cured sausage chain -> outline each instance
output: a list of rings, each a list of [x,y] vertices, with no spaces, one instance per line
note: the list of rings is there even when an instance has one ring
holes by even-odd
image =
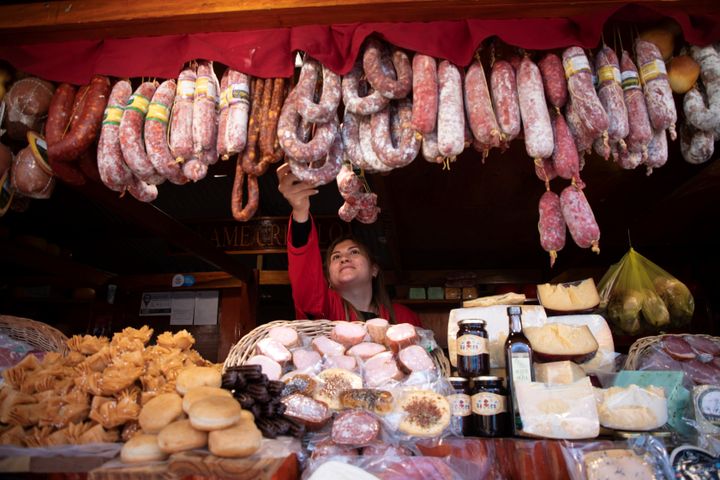
[[[714,153],[714,141],[720,137],[720,54],[712,45],[702,48],[692,46],[691,51],[692,58],[700,65],[700,77],[706,95],[704,96],[700,88],[696,85],[684,95],[683,106],[686,122],[681,129],[681,151],[684,158],[688,163],[699,164],[708,161]]]
[[[359,222],[368,224],[376,222],[380,209],[377,205],[377,195],[373,193],[365,191],[364,183],[354,172],[351,165],[343,164],[337,176],[337,181],[338,189],[342,197],[345,201],[338,211],[338,216],[344,221],[349,222],[356,218]]]

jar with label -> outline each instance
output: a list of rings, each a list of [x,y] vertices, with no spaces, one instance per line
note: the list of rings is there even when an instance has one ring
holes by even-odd
[[[469,378],[488,374],[490,365],[488,343],[488,335],[485,328],[486,324],[485,320],[475,319],[461,320],[458,324],[459,329],[457,335],[456,345],[457,355],[457,367],[459,376]]]
[[[493,376],[480,376],[472,378],[473,384],[471,402],[475,435],[482,437],[498,437],[509,436],[511,432],[510,415],[508,411],[507,394],[503,386],[501,377]]]
[[[446,398],[451,408],[451,420],[450,429],[453,434],[458,435],[469,436],[473,435],[473,420],[471,414],[471,401],[469,383],[468,379],[461,377],[449,377],[448,380],[451,384],[454,390],[453,394],[447,396]]]

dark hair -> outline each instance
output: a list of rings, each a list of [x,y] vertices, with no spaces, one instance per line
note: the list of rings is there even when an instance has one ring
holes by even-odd
[[[371,305],[375,307],[379,315],[382,307],[389,313],[390,318],[386,319],[392,324],[395,324],[395,313],[389,296],[386,289],[382,270],[377,262],[375,257],[367,245],[352,234],[345,234],[333,240],[326,252],[324,266],[326,279],[329,281],[329,265],[332,254],[336,246],[340,243],[346,241],[351,241],[355,243],[363,254],[368,260],[371,266],[378,266],[378,273],[372,278],[372,294]],[[342,298],[345,309],[346,320],[349,320],[349,311],[354,311],[355,318],[359,320],[363,318],[359,311],[349,302]]]

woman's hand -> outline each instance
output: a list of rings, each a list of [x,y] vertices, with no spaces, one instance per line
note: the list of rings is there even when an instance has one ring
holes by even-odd
[[[279,181],[278,189],[291,206],[294,220],[300,223],[307,221],[309,217],[310,202],[309,197],[318,193],[317,189],[307,182],[301,181],[292,173],[288,164],[284,163],[276,171]]]

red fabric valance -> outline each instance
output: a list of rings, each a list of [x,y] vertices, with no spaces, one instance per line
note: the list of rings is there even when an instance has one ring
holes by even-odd
[[[210,59],[255,76],[266,77],[290,76],[293,72],[295,51],[304,51],[338,73],[344,74],[350,70],[365,38],[375,32],[399,47],[446,59],[463,66],[469,64],[477,47],[488,37],[497,36],[507,43],[524,49],[545,50],[577,45],[587,48],[597,47],[607,21],[634,22],[641,23],[667,17],[675,19],[682,28],[685,39],[692,44],[703,45],[720,40],[720,12],[692,16],[673,8],[653,8],[636,5],[626,5],[590,15],[567,18],[481,20],[477,19],[432,22],[347,24],[326,26],[312,25],[279,29],[95,40],[0,46],[0,57],[19,69],[48,80],[85,84],[94,73],[120,77],[142,77],[175,78],[185,62],[195,59]]]

